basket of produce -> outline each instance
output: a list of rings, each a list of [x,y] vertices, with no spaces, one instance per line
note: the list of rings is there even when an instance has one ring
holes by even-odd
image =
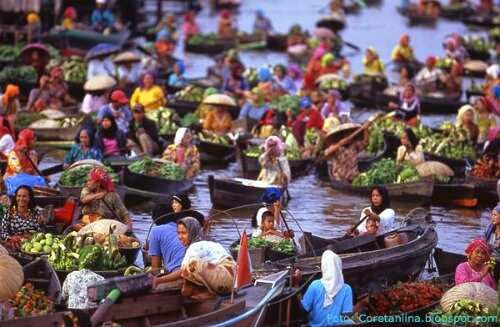
[[[406,163],[400,165],[396,165],[396,162],[392,159],[385,158],[374,164],[368,171],[367,171],[360,174],[354,178],[351,185],[358,187],[368,187],[376,185],[408,183],[420,180],[420,177],[416,168]]]
[[[5,302],[0,302],[0,324],[4,321],[46,316],[55,312],[55,304],[53,300],[47,296],[44,290],[36,289],[32,283],[26,283],[17,291],[15,295]],[[37,320],[29,320],[33,323]]]
[[[463,37],[463,44],[469,55],[471,59],[481,60],[485,61],[489,60],[490,56],[490,51],[493,47],[493,44],[488,41],[485,37],[475,36],[468,35]]]
[[[21,253],[27,256],[34,258],[38,256],[45,255],[49,255],[58,245],[59,241],[59,237],[55,236],[50,233],[37,233],[32,235],[29,239],[25,239],[21,244]]]
[[[60,178],[58,182],[58,186],[60,189],[62,194],[66,196],[72,196],[78,198],[80,197],[82,188],[84,187],[87,181],[89,173],[95,166],[90,164],[85,164],[72,167],[63,171]],[[108,165],[103,167],[110,177],[114,183],[119,183],[119,177]]]
[[[66,117],[61,119],[40,119],[30,124],[29,126],[36,134],[38,140],[43,141],[72,141],[79,126],[83,121],[83,117]]]
[[[200,132],[202,133],[198,133],[198,139],[197,146],[200,154],[207,156],[212,157],[223,160],[226,160],[232,157],[235,153],[235,146],[233,142],[228,135],[222,135],[204,132]]]
[[[159,135],[170,135],[175,133],[179,127],[179,118],[177,114],[172,109],[164,107],[160,107],[160,108],[154,111],[146,113],[147,118],[151,119],[156,123],[158,130]]]
[[[260,237],[252,237],[248,239],[248,248],[250,255],[253,269],[260,269],[265,261],[275,261],[287,258],[296,255],[296,249],[291,239],[283,239],[278,242],[272,242]],[[240,245],[240,241],[236,241],[231,245],[230,250],[231,254],[236,261],[237,259]]]
[[[349,85],[347,81],[343,78],[336,74],[326,74],[321,76],[316,80],[316,84],[318,85],[320,89],[324,91],[336,90],[342,95],[342,99],[346,99],[348,95],[348,89]]]

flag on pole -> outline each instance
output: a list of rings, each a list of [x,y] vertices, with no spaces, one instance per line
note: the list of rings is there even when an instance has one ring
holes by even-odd
[[[251,284],[252,282],[251,262],[249,253],[248,248],[248,238],[245,230],[243,233],[240,242],[240,246],[237,261],[237,267],[235,279],[235,288],[237,289]]]

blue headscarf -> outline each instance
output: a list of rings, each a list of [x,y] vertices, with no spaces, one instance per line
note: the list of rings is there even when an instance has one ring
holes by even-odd
[[[272,79],[272,75],[270,70],[266,67],[263,67],[259,69],[258,74],[258,80],[261,82],[267,82],[271,80]]]
[[[261,197],[262,202],[263,202],[267,204],[271,204],[275,202],[280,200],[282,196],[282,192],[279,188],[273,187],[268,187],[270,188],[266,188],[262,196]]]
[[[178,65],[180,72],[181,75],[184,74],[185,70],[185,65],[183,61],[181,60],[177,60],[179,61],[176,61],[177,66]]]
[[[309,97],[303,97],[300,101],[300,108],[302,109],[309,108],[312,104],[312,103]]]
[[[500,99],[500,84],[498,84],[494,86],[493,91],[494,96],[496,99]]]

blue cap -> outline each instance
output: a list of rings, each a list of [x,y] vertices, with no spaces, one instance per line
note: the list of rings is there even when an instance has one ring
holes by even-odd
[[[275,202],[280,200],[282,195],[282,191],[278,188],[274,187],[268,187],[270,188],[266,188],[262,196],[261,197],[262,202],[266,203],[267,204],[271,204]]]
[[[500,84],[496,84],[498,85],[495,85],[493,89],[493,93],[495,98],[498,99],[500,98]]]
[[[312,103],[309,97],[303,97],[302,99],[301,97],[300,104],[300,108],[305,109],[305,108],[309,108],[312,104]]]
[[[262,82],[267,82],[271,80],[272,79],[272,75],[270,70],[266,67],[263,67],[259,69],[258,74],[258,80]]]
[[[177,66],[178,65],[180,72],[181,76],[185,71],[185,65],[183,61],[181,60],[177,60],[179,61],[176,61]]]

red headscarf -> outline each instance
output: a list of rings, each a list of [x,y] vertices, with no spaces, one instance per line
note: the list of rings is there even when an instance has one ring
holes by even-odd
[[[113,183],[111,179],[104,169],[103,169],[99,167],[95,167],[89,172],[89,176],[88,177],[91,181],[99,183],[101,187],[102,188],[107,192],[114,192],[114,187]]]
[[[231,16],[231,12],[229,10],[225,9],[220,12],[220,16],[225,19],[229,19]]]
[[[26,128],[28,129],[24,129],[19,133],[17,141],[14,150],[18,152],[28,150],[29,146],[30,143],[34,140],[36,136],[33,130]]]
[[[63,16],[70,19],[75,20],[77,17],[77,12],[75,8],[70,6],[65,9]]]
[[[484,250],[487,254],[489,256],[491,256],[491,250],[484,240],[480,239],[475,239],[471,241],[471,242],[467,247],[464,252],[468,255],[470,255],[475,249],[480,248]]]

